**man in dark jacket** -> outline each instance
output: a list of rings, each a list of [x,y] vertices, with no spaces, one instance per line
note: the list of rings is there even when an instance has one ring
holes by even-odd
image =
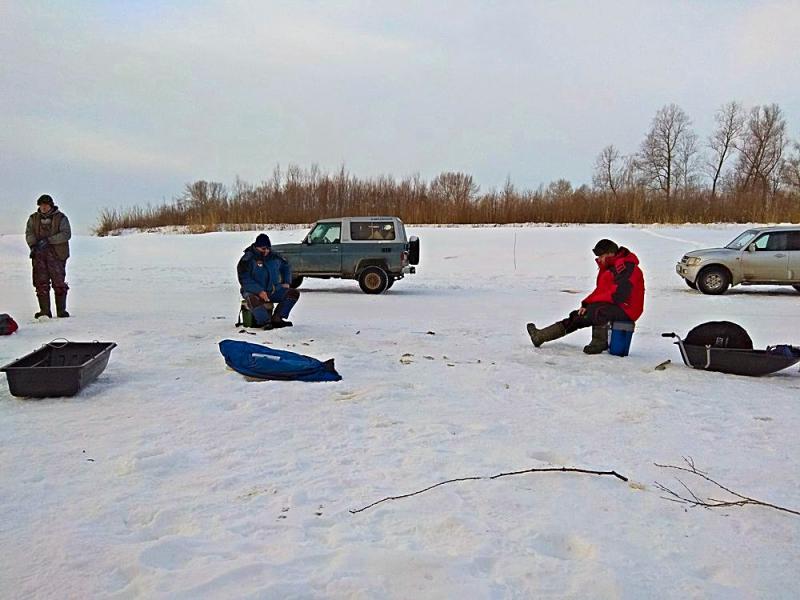
[[[35,288],[40,310],[35,315],[35,319],[43,316],[52,317],[50,301],[50,290],[51,284],[55,294],[57,317],[69,317],[66,307],[67,292],[69,288],[65,280],[66,261],[69,257],[69,241],[71,237],[71,229],[68,217],[59,210],[50,195],[42,195],[37,199],[38,210],[29,217],[26,226],[26,241],[30,248],[33,271],[33,284]]]
[[[545,342],[549,342],[584,327],[592,326],[592,342],[582,350],[588,354],[598,354],[608,349],[608,323],[614,321],[635,321],[642,315],[645,289],[643,274],[638,265],[638,258],[627,249],[607,239],[601,239],[593,249],[599,270],[595,290],[582,301],[580,308],[570,313],[569,317],[542,329],[537,329],[533,323],[527,323],[527,330],[534,345],[538,348]]]
[[[283,257],[271,251],[271,241],[266,234],[260,233],[254,243],[246,249],[237,266],[237,276],[241,287],[240,292],[258,325],[267,329],[291,326],[293,322],[286,320],[300,295],[298,291],[290,288],[288,283],[292,278],[290,265]],[[278,303],[271,316],[267,307],[267,303]]]

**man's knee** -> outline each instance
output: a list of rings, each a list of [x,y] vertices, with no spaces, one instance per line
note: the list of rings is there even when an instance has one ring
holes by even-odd
[[[289,289],[286,294],[286,298],[292,300],[296,301],[298,300],[300,296],[300,292],[296,289]]]
[[[259,296],[252,294],[247,294],[244,299],[245,299],[245,303],[248,309],[252,311],[266,304]]]
[[[625,320],[629,319],[623,310],[617,306],[612,304],[600,304],[592,306],[589,311],[590,318],[593,325],[607,325],[610,321]]]

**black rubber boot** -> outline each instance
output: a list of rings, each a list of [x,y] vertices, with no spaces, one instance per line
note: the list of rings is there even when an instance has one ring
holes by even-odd
[[[45,316],[49,318],[52,318],[50,303],[50,298],[49,294],[45,295],[47,296],[37,295],[37,299],[39,304],[40,311],[35,313],[34,317],[38,319],[39,318]]]
[[[293,327],[293,322],[285,320],[281,318],[273,318],[271,321],[271,328],[275,329],[279,328],[288,327]]]
[[[583,348],[583,352],[590,355],[602,353],[608,349],[608,327],[605,325],[594,325],[592,328],[592,339],[589,345],[588,345]]]
[[[561,322],[557,322],[543,329],[537,329],[534,323],[528,323],[526,327],[532,342],[534,346],[538,348],[544,343],[558,339],[566,335],[566,330],[564,324]]]
[[[66,309],[66,295],[56,295],[55,300],[57,315],[60,318],[67,318],[70,316]]]

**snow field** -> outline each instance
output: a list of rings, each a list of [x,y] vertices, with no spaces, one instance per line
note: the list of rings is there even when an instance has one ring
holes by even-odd
[[[0,310],[17,318],[21,331],[0,341],[0,362],[5,364],[55,338],[118,342],[100,379],[73,399],[19,400],[0,382],[0,597],[416,598],[641,597],[792,598],[799,594],[800,518],[765,508],[691,509],[663,500],[654,480],[682,490],[673,475],[652,463],[679,464],[688,455],[712,477],[745,495],[800,510],[799,376],[796,368],[758,380],[687,369],[663,331],[685,332],[702,321],[725,318],[743,324],[757,345],[800,342],[800,296],[790,288],[735,288],[723,297],[705,297],[683,285],[673,265],[689,249],[724,244],[745,227],[409,228],[423,242],[420,269],[381,296],[366,296],[353,281],[307,280],[292,318],[296,327],[246,336],[233,327],[239,300],[234,265],[255,234],[234,232],[190,236],[149,234],[75,239],[68,268],[71,319],[34,322],[35,301],[23,236],[0,236]],[[583,356],[588,330],[534,350],[524,330],[527,320],[544,326],[566,315],[593,286],[595,271],[590,249],[601,236],[616,240],[639,255],[647,284],[646,306],[628,358]],[[252,382],[227,369],[215,344],[228,337],[336,360],[340,383]],[[561,465],[622,472],[631,479],[552,473],[453,483],[353,515],[349,512],[386,496],[412,492],[446,479]],[[268,231],[274,243],[299,240],[305,231]],[[680,479],[699,494],[715,496],[716,492],[689,475]],[[673,362],[662,372],[653,368],[668,358]]]

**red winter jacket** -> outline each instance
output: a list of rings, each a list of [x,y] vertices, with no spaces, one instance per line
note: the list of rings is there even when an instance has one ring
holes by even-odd
[[[632,321],[636,321],[641,315],[643,311],[645,288],[643,274],[638,265],[638,257],[622,246],[615,255],[604,260],[596,259],[599,269],[595,290],[583,300],[582,305],[602,302],[615,304],[622,308]]]

